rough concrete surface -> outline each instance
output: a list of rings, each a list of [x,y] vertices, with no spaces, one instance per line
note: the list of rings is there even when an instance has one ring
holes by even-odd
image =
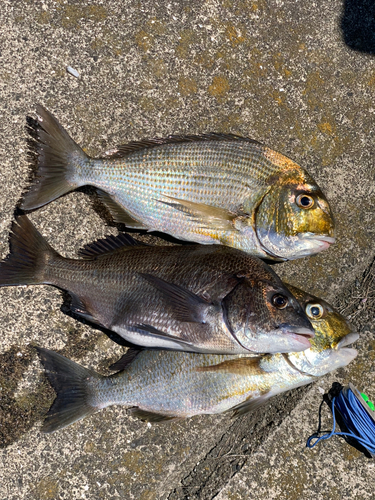
[[[375,400],[374,357],[375,352],[373,271],[371,267],[374,257],[374,153],[373,134],[375,73],[373,37],[362,36],[373,24],[370,1],[299,2],[292,0],[125,1],[2,0],[0,10],[0,97],[1,131],[0,254],[4,258],[8,251],[8,234],[16,205],[28,182],[29,169],[26,152],[25,116],[33,114],[37,102],[51,110],[85,150],[93,155],[129,140],[179,133],[228,132],[250,136],[293,158],[311,172],[328,196],[337,221],[337,244],[321,255],[276,267],[283,277],[339,305],[361,333],[358,359],[346,368],[321,379],[313,386],[280,396],[255,413],[234,421],[228,416],[194,418],[184,422],[150,426],[128,416],[123,408],[111,408],[53,435],[41,435],[38,423],[54,398],[30,344],[54,349],[105,374],[107,366],[121,355],[123,348],[110,340],[103,332],[66,314],[60,292],[48,286],[0,289],[0,313],[2,332],[0,351],[0,500],[98,498],[156,499],[211,498],[313,499],[372,498],[375,477],[373,461],[337,437],[311,450],[304,450],[305,439],[317,429],[321,397],[318,386],[328,391],[333,381],[352,382]],[[31,219],[57,250],[72,257],[83,244],[118,230],[100,215],[91,192],[85,189],[68,195],[32,214]],[[325,429],[331,426],[330,411],[324,406],[322,416]],[[68,64],[79,72],[78,79],[65,71]]]

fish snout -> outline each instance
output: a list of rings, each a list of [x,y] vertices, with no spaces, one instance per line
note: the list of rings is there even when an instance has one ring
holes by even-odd
[[[328,236],[316,235],[314,238],[316,245],[316,249],[318,252],[323,251],[329,248],[330,246],[331,245],[335,243],[336,239],[336,238],[332,236]]]
[[[346,336],[339,341],[335,348],[337,350],[338,350],[357,341],[359,338],[359,334],[354,332],[347,334]]]

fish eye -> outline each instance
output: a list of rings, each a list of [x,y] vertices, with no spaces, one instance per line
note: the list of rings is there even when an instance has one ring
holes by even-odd
[[[312,196],[305,194],[299,194],[296,198],[296,202],[299,207],[307,210],[313,207],[314,203],[314,200]]]
[[[274,294],[271,300],[273,305],[277,308],[279,309],[283,309],[288,305],[289,299],[285,296],[281,294]]]
[[[307,314],[309,318],[314,319],[314,320],[319,319],[323,316],[324,312],[324,309],[322,305],[318,303],[314,303],[316,304],[308,304],[306,307],[306,314]]]

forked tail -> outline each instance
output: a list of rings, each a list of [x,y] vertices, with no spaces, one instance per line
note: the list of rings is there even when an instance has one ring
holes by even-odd
[[[87,369],[57,353],[43,348],[36,348],[41,361],[44,367],[48,379],[56,393],[56,398],[45,418],[41,431],[45,433],[51,433],[64,428],[81,419],[96,412],[100,408],[95,401],[95,393],[93,382],[105,378],[91,370]]]
[[[59,254],[54,250],[37,230],[26,216],[19,216],[13,224],[12,227],[9,241],[10,245],[10,254],[4,261],[0,263],[0,286],[39,284],[45,283],[44,276],[46,265],[53,259],[60,258]]]
[[[40,105],[37,105],[36,111],[38,116],[36,125],[31,128],[30,132],[36,155],[36,176],[33,182],[20,205],[23,210],[31,210],[42,206],[50,202],[66,193],[75,189],[82,184],[77,179],[77,170],[86,163],[90,159],[73,140],[52,114]]]

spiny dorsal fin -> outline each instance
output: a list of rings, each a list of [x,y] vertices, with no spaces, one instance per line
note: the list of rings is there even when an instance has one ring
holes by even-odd
[[[197,367],[195,371],[202,372],[222,372],[235,374],[240,375],[260,375],[265,374],[259,363],[261,358],[260,356],[255,356],[253,357],[246,357],[228,360],[222,362],[216,365]]]
[[[151,422],[155,422],[169,421],[177,418],[179,417],[174,416],[166,415],[159,413],[155,413],[150,411],[142,410],[138,408],[131,408],[126,411],[133,416],[139,418],[144,421]]]
[[[165,138],[159,138],[137,141],[133,141],[124,145],[120,145],[115,148],[104,153],[105,157],[113,159],[125,157],[134,152],[140,150],[154,148],[162,145],[183,143],[217,141],[233,141],[242,142],[240,141],[256,144],[260,144],[262,143],[246,137],[242,137],[234,134],[208,133],[207,134],[195,135],[172,135]]]
[[[97,193],[100,200],[106,207],[110,212],[114,222],[121,223],[125,224],[127,227],[135,229],[148,229],[142,223],[136,220],[124,210],[124,208],[111,198],[109,194],[97,188]]]
[[[113,252],[119,249],[127,248],[137,246],[148,246],[143,243],[133,239],[129,234],[121,233],[116,236],[110,235],[102,239],[97,240],[94,242],[86,245],[78,251],[78,256],[86,258],[92,258],[99,255],[102,255]]]

